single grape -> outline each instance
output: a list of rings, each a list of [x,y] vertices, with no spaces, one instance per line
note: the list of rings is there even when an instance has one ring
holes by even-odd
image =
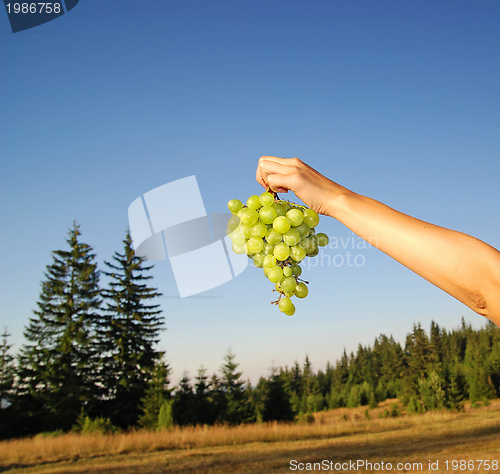
[[[261,252],[263,248],[263,242],[261,238],[251,237],[246,243],[247,248],[249,254],[255,254]]]
[[[272,224],[272,223],[276,218],[278,216],[275,208],[270,206],[264,206],[259,210],[260,220],[265,224]]]
[[[284,234],[290,230],[291,225],[289,219],[283,216],[279,216],[274,220],[273,225],[273,229],[277,232],[281,234]]]
[[[271,244],[267,242],[264,245],[263,253],[267,256],[268,255],[272,255],[274,250],[274,245]]]
[[[275,290],[278,292],[283,293],[283,291],[282,291],[280,286],[280,282],[276,282],[275,285]]]
[[[295,312],[295,307],[292,302],[292,306],[288,311],[284,311],[285,315],[290,316],[292,316]]]
[[[311,253],[306,256],[310,257],[314,257],[318,255],[319,251],[319,247],[316,247]]]
[[[278,306],[279,306],[279,309],[283,312],[290,311],[294,306],[292,302],[289,297],[283,297],[285,298],[281,298],[281,299]]]
[[[286,232],[283,237],[284,242],[288,244],[286,245],[292,246],[296,245],[299,243],[300,239],[300,233],[294,228],[292,228]]]
[[[240,220],[237,215],[232,215],[228,222],[227,227],[227,234],[237,229],[237,228],[240,224]]]
[[[252,238],[252,226],[246,224],[242,224],[242,226],[241,228],[243,236],[247,239],[249,239],[251,236]]]
[[[318,233],[317,235],[316,233],[317,241],[318,245],[322,247],[328,245],[329,241],[329,237],[324,233]]]
[[[306,250],[299,245],[298,245],[291,247],[290,254],[291,257],[294,261],[299,262],[303,260],[306,256]]]
[[[259,196],[255,195],[251,195],[247,200],[247,204],[248,208],[253,209],[255,210],[260,208],[262,206],[260,201]]]
[[[283,237],[282,234],[281,234],[277,232],[273,229],[269,229],[266,235],[265,240],[269,243],[273,245],[275,245],[281,242]]]
[[[263,266],[263,264],[264,256],[260,254],[257,254],[253,256],[254,265],[258,268],[262,268]]]
[[[233,232],[228,236],[231,238],[233,244],[237,246],[243,246],[246,242],[246,240],[241,230],[237,230]]]
[[[301,237],[306,237],[309,233],[310,229],[309,228],[305,222],[303,222],[303,223],[296,227],[296,229],[299,233]]]
[[[286,213],[286,217],[290,220],[292,226],[296,227],[301,225],[304,219],[304,214],[298,209],[291,209]]]
[[[273,253],[277,260],[283,261],[287,259],[289,257],[290,253],[290,248],[286,243],[282,242],[281,242],[276,245],[275,246]]]
[[[243,207],[243,205],[241,201],[237,199],[233,199],[228,202],[228,208],[231,212],[235,214],[239,212]]]
[[[294,295],[294,291],[290,292],[286,292],[282,293],[287,297],[290,298]]]
[[[302,238],[299,244],[299,246],[305,250],[306,254],[306,255],[310,255],[312,253],[317,249],[317,245],[311,237],[306,237],[308,238]]]
[[[288,266],[283,268],[283,273],[285,277],[290,277],[292,275],[292,271],[290,267],[289,268]]]
[[[264,257],[263,265],[267,267],[271,267],[275,266],[277,262],[276,258],[272,255],[268,255]]]
[[[250,225],[250,226],[255,224],[258,220],[259,216],[258,212],[254,209],[246,208],[244,208],[238,212],[238,216],[243,224]]]
[[[284,280],[280,282],[280,285],[284,292],[289,293],[294,291],[296,286],[297,286],[297,282],[295,278],[291,276],[284,279]]]
[[[275,210],[277,214],[277,216],[285,216],[287,211],[286,207],[282,203],[275,202],[272,206]]]
[[[272,206],[272,205],[274,202],[274,196],[270,193],[266,191],[267,192],[262,193],[259,197],[260,202],[262,206]]]
[[[259,221],[251,228],[251,236],[261,238],[265,237],[265,236],[267,232],[267,228],[265,224]]]
[[[301,265],[293,264],[292,263],[291,267],[292,275],[296,276],[300,276],[302,274],[302,270],[300,266]]]
[[[319,217],[317,213],[311,209],[305,209],[304,212],[304,221],[308,226],[309,228],[313,228],[317,226],[319,222]]]
[[[283,276],[283,274],[282,270],[279,266],[275,266],[271,268],[270,268],[268,272],[268,277],[271,282],[275,283],[280,282]]]
[[[233,251],[237,254],[242,254],[246,253],[247,249],[246,250],[246,245],[240,246],[235,245],[233,241],[232,247]]]
[[[295,290],[295,294],[297,297],[298,298],[305,298],[308,294],[308,287],[303,283],[301,282],[297,284]]]

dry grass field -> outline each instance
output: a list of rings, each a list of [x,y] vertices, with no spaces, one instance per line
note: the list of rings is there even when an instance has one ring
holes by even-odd
[[[495,400],[490,406],[471,410],[467,407],[463,413],[438,412],[421,415],[381,418],[377,416],[396,401],[388,401],[369,412],[369,420],[365,415],[366,407],[333,410],[315,414],[315,423],[307,425],[279,424],[261,424],[233,427],[203,427],[176,429],[159,433],[142,431],[110,435],[87,435],[67,434],[54,437],[38,436],[27,439],[0,442],[0,472],[25,473],[161,474],[166,473],[263,473],[312,472],[308,468],[326,472],[326,464],[305,464],[326,461],[333,469],[329,472],[385,472],[378,463],[392,463],[392,472],[500,472],[500,467],[494,469],[493,460],[500,462],[500,400]],[[304,471],[291,470],[291,459],[303,464]],[[477,460],[490,460],[490,469],[478,468]],[[355,464],[359,460],[373,463],[371,471]],[[453,460],[474,461],[467,466],[463,463],[454,466]],[[438,471],[429,469],[429,461],[438,463]]]

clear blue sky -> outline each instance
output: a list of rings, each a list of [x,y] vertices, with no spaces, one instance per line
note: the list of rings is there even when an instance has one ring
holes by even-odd
[[[56,20],[26,32],[11,34],[6,13],[0,10],[0,201],[2,261],[0,327],[8,326],[17,349],[23,340],[22,332],[36,306],[45,267],[51,263],[51,251],[64,248],[67,231],[75,218],[81,225],[83,241],[94,246],[100,265],[119,249],[127,226],[127,207],[139,195],[165,183],[195,174],[208,212],[226,211],[226,201],[261,192],[253,176],[260,155],[298,156],[338,183],[416,217],[471,234],[500,249],[500,132],[500,2],[492,0],[454,1],[260,1],[82,0],[74,10]],[[385,332],[402,342],[414,323],[428,327],[432,319],[449,329],[459,325],[462,316],[478,327],[485,320],[375,249],[350,250],[365,257],[363,267],[325,265],[309,270],[310,296],[298,304],[296,315],[289,319],[269,304],[272,285],[254,269],[197,299],[179,299],[169,263],[156,265],[154,282],[167,297],[161,300],[168,329],[160,339],[177,381],[187,369],[192,377],[202,362],[211,373],[217,370],[228,347],[232,347],[245,375],[254,382],[273,365],[290,365],[308,354],[316,370],[339,358],[344,347],[349,351]],[[353,239],[352,233],[337,222],[324,217],[319,229],[339,239]],[[326,249],[330,260],[348,249]]]

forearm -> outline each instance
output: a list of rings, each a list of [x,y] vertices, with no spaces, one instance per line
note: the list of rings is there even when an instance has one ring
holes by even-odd
[[[416,273],[462,302],[473,310],[500,325],[500,254],[497,250],[481,241],[465,234],[430,224],[399,212],[375,200],[359,195],[335,184],[330,200],[327,213],[341,222],[358,235]]]

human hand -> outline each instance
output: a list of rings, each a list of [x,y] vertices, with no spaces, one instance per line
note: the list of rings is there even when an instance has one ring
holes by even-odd
[[[266,190],[269,186],[275,193],[286,193],[290,190],[309,207],[319,214],[331,215],[333,199],[342,187],[325,177],[308,165],[297,158],[288,159],[269,156],[262,156],[259,160],[256,175],[257,180]]]

